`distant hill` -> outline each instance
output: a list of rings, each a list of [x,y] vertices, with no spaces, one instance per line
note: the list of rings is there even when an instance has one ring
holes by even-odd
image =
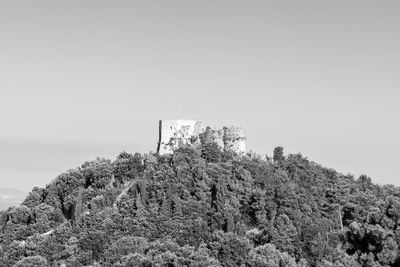
[[[16,206],[20,204],[24,199],[27,195],[27,192],[20,190],[12,188],[2,187],[0,187],[0,210],[6,209],[7,208],[11,206]]]

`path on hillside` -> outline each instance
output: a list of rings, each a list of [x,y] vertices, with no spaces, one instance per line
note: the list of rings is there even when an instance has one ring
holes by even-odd
[[[113,207],[117,207],[116,206],[118,202],[123,196],[127,194],[128,190],[129,190],[133,183],[133,181],[131,181],[127,183],[126,184],[123,190],[122,191],[117,197],[113,205]]]

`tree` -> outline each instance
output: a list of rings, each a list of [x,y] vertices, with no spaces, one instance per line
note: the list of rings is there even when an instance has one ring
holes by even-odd
[[[146,238],[133,236],[129,236],[127,237],[123,237],[112,243],[105,253],[105,258],[109,264],[116,264],[122,257],[127,256],[131,254],[140,254],[144,257],[144,252],[148,245]]]
[[[284,159],[283,151],[283,147],[282,147],[279,146],[275,148],[273,152],[273,160],[275,163],[279,163],[283,161]]]
[[[31,257],[26,257],[18,261],[14,266],[15,267],[46,267],[48,266],[47,261],[44,257],[40,256],[29,256]]]
[[[203,158],[208,162],[213,162],[215,163],[220,161],[221,159],[222,154],[221,149],[218,145],[218,144],[213,141],[211,141],[204,144],[203,143],[202,152],[202,158]]]
[[[249,266],[260,267],[277,267],[281,266],[290,267],[297,267],[296,260],[285,252],[281,252],[272,244],[266,244],[252,249],[249,253],[249,261],[248,259]]]
[[[96,160],[84,163],[81,168],[81,171],[85,179],[85,188],[90,186],[96,189],[100,189],[104,188],[109,184],[112,179],[113,167],[110,160],[107,160],[103,158],[97,158]]]
[[[32,209],[38,205],[41,204],[44,198],[44,189],[36,187],[33,188],[33,189],[25,199],[22,204],[26,206],[31,209]]]
[[[209,245],[212,255],[214,254],[219,261],[221,262],[222,266],[239,266],[247,261],[247,256],[251,248],[251,243],[246,237],[242,237],[237,235],[233,233],[226,233],[219,231],[213,235],[213,241]]]
[[[379,252],[377,256],[378,256],[379,262],[385,265],[393,266],[398,256],[398,245],[393,238],[394,237],[389,236],[383,241],[382,246],[383,246],[381,251]]]
[[[295,243],[297,236],[297,231],[289,217],[285,214],[282,214],[277,217],[275,221],[275,225],[271,235],[271,242],[281,251],[287,252],[292,256],[294,256],[296,251],[296,243]]]
[[[76,199],[75,212],[74,221],[76,222],[80,219],[82,212],[82,192],[83,192],[82,188],[80,189],[79,189],[77,198]]]

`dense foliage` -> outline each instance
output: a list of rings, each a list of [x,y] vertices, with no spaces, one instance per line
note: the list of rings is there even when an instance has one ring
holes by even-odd
[[[284,156],[282,147],[275,149],[273,159],[261,157],[251,153],[241,157],[219,149],[213,143],[206,143],[200,150],[187,147],[180,148],[171,155],[135,154],[121,153],[114,162],[103,159],[97,159],[60,175],[45,188],[34,188],[19,207],[13,207],[0,213],[0,266],[81,266],[90,265],[113,266],[344,266],[399,266],[400,220],[400,191],[398,187],[374,185],[368,177],[363,175],[356,180],[350,175],[343,175],[314,163],[299,154]]]

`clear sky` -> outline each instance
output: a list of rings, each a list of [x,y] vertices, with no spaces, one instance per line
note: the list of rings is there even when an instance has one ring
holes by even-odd
[[[35,185],[43,186],[63,171],[100,156],[112,159],[121,151],[146,152],[156,149],[158,120],[179,118],[198,119],[212,126],[241,125],[247,130],[247,148],[261,154],[271,154],[274,147],[283,145],[286,153],[301,153],[316,162],[344,173],[367,174],[377,183],[393,183],[399,185],[400,111],[400,1],[394,1],[111,1],[0,1],[0,185],[29,190]]]

